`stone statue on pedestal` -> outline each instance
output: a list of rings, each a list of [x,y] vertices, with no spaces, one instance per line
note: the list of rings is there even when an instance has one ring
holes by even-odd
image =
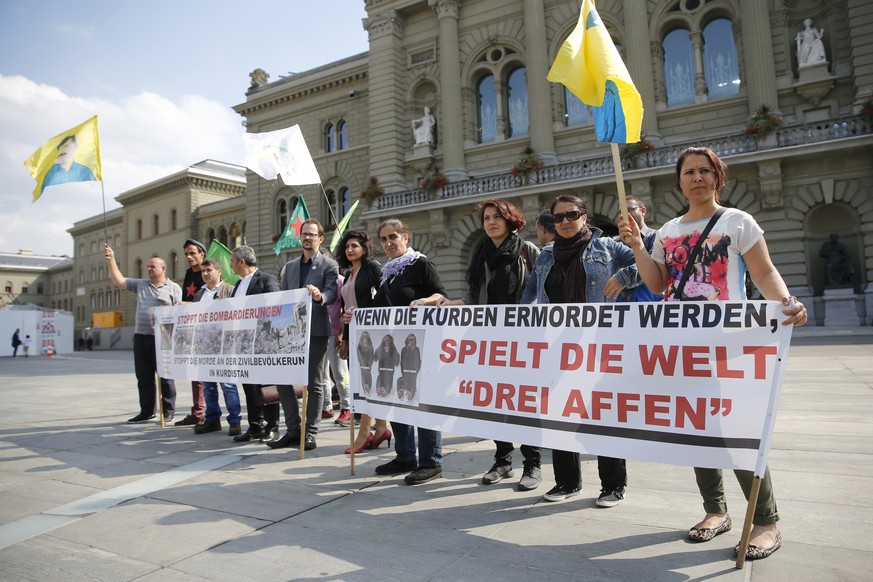
[[[412,127],[414,134],[414,145],[425,144],[434,144],[434,127],[436,123],[429,107],[424,107],[424,115],[417,119],[412,119]]]
[[[854,270],[849,261],[849,254],[848,249],[845,244],[839,241],[837,232],[830,235],[830,240],[825,242],[820,249],[819,256],[826,260],[826,278],[828,287],[846,285],[851,283],[852,276],[854,275]]]
[[[799,68],[810,66],[826,62],[826,56],[822,38],[825,30],[812,28],[812,20],[808,18],[803,21],[804,26],[804,30],[798,33],[795,38],[796,42],[797,50],[796,54]]]

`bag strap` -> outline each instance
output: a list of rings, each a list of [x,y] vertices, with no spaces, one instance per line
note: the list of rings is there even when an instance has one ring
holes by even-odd
[[[703,245],[704,241],[725,210],[723,207],[720,207],[711,218],[703,231],[700,235],[694,247],[689,255],[685,270],[682,274],[680,282],[673,295],[680,300],[682,300],[686,284],[694,267],[697,258]]]

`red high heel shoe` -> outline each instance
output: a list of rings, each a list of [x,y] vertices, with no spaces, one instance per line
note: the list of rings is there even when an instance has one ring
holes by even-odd
[[[367,437],[367,438],[364,444],[359,448],[355,450],[355,454],[359,454],[366,450],[374,447],[371,446],[374,440],[374,436],[371,432]],[[351,454],[351,448],[345,449],[345,454]]]
[[[374,439],[370,445],[369,449],[378,449],[382,442],[388,440],[388,447],[390,450],[392,436],[393,436],[392,432],[387,428],[379,437]]]

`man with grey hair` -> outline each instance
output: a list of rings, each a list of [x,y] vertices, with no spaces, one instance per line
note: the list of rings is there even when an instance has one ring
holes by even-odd
[[[260,384],[243,384],[246,400],[249,426],[245,433],[233,437],[235,442],[247,442],[254,439],[260,439],[264,442],[271,442],[278,439],[278,403],[264,405]],[[253,248],[246,245],[241,245],[232,250],[231,268],[240,278],[234,288],[232,297],[248,296],[279,291],[279,284],[275,277],[258,269],[256,255]]]
[[[110,279],[118,288],[128,290],[137,294],[134,341],[134,361],[139,393],[140,413],[127,421],[130,423],[141,423],[155,418],[157,367],[153,320],[154,311],[156,307],[178,305],[182,300],[182,290],[180,286],[166,277],[166,263],[160,258],[152,257],[147,264],[148,279],[136,279],[124,277],[115,261],[113,249],[104,242],[104,256],[106,260]],[[174,416],[176,391],[174,380],[160,378],[161,388],[162,411],[165,423],[173,422]]]

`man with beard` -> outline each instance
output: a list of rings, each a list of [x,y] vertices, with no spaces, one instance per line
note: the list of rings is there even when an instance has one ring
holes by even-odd
[[[308,219],[301,225],[300,238],[304,254],[284,265],[281,280],[281,290],[306,289],[312,299],[312,310],[310,328],[310,344],[308,358],[308,398],[306,414],[306,430],[304,450],[316,449],[316,436],[323,406],[326,367],[321,364],[326,356],[329,338],[331,334],[331,324],[327,307],[337,299],[338,264],[333,259],[322,254],[319,250],[324,238],[323,226],[316,219]],[[278,385],[278,391],[285,417],[287,432],[282,438],[267,445],[273,448],[287,447],[299,441],[301,426],[298,398],[292,385]]]

